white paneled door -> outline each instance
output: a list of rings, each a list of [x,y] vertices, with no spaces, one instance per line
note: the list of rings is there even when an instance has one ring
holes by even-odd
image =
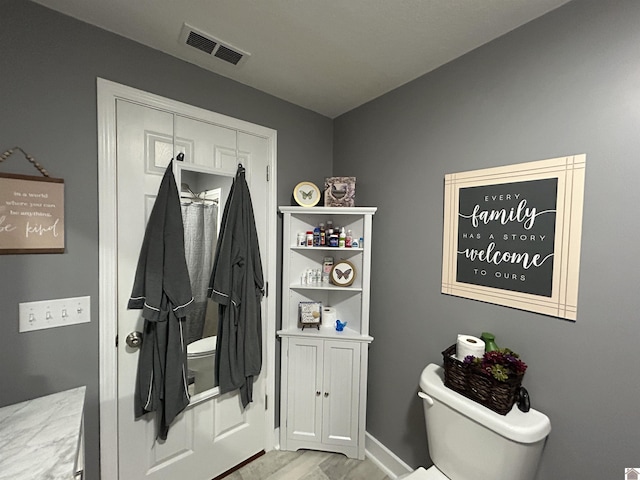
[[[265,276],[268,281],[270,188],[266,173],[271,161],[273,140],[204,115],[186,114],[117,97],[115,101],[116,204],[117,282],[117,335],[119,339],[117,352],[117,467],[119,479],[173,480],[182,478],[192,480],[210,480],[262,450],[270,448],[268,427],[272,426],[266,404],[268,387],[267,368],[271,346],[263,344],[263,371],[254,384],[254,402],[242,410],[238,392],[220,395],[217,387],[195,394],[186,410],[172,424],[166,441],[157,440],[153,414],[134,420],[133,399],[139,349],[128,345],[124,340],[130,333],[144,330],[140,310],[126,310],[148,217],[151,211],[164,171],[170,160],[180,152],[184,153],[185,162],[175,169],[178,185],[188,179],[193,182],[197,175],[208,179],[203,183],[209,188],[219,179],[221,188],[227,190],[235,174],[238,162],[244,165],[252,197]],[[269,312],[263,299],[263,340],[273,336],[267,334]]]

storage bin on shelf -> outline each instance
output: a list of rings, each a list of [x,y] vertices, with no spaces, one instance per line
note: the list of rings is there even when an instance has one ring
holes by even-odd
[[[475,365],[462,362],[455,357],[456,351],[456,345],[454,344],[442,352],[444,365],[445,379],[445,385],[453,390],[502,415],[506,415],[516,403],[524,374],[514,376],[504,381],[500,381],[491,376],[484,373]]]

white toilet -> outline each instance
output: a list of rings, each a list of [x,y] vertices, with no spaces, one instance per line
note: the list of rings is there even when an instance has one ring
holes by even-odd
[[[210,336],[198,340],[187,345],[187,353],[188,369],[194,376],[194,383],[190,387],[190,394],[194,395],[213,388],[214,384],[214,370],[217,336]]]
[[[429,453],[434,465],[428,469],[420,468],[402,479],[410,480],[534,480],[544,445],[551,428],[550,422],[547,416],[533,409],[524,414],[516,406],[504,417],[444,386],[444,369],[438,365],[430,364],[423,371],[420,378],[421,391],[419,395],[423,400],[428,441]]]

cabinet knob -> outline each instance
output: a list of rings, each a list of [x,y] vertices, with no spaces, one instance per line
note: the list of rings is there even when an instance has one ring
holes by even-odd
[[[329,396],[329,393],[327,392],[325,392],[324,395],[325,398]]]
[[[316,396],[320,396],[321,394],[321,392],[320,391],[316,391]]]

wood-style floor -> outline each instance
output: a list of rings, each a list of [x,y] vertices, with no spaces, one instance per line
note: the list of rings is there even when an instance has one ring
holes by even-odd
[[[269,452],[227,476],[223,480],[390,480],[374,463],[367,459],[363,461],[348,458],[342,454],[305,450],[294,452],[274,450]]]

